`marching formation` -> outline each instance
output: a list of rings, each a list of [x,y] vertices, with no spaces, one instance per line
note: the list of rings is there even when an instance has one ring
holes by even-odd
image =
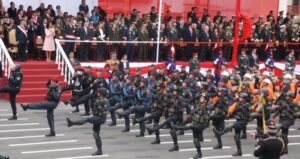
[[[98,150],[92,155],[102,155],[102,143],[100,135],[101,126],[106,122],[108,112],[111,118],[110,126],[116,126],[118,118],[125,118],[125,129],[121,132],[130,132],[130,119],[133,125],[139,123],[139,134],[135,137],[144,137],[146,132],[150,134],[154,133],[156,137],[152,144],[160,144],[160,129],[169,129],[174,145],[168,151],[179,151],[178,135],[182,135],[187,130],[192,130],[194,145],[197,150],[196,158],[202,158],[201,144],[204,140],[203,131],[212,125],[216,140],[215,149],[223,149],[222,135],[234,130],[234,139],[237,149],[233,156],[242,156],[242,139],[247,139],[247,123],[253,120],[257,122],[255,137],[258,141],[254,155],[259,157],[271,155],[272,159],[288,153],[288,137],[289,129],[300,116],[299,110],[300,94],[293,71],[288,69],[284,72],[282,77],[275,78],[272,68],[262,72],[249,67],[245,70],[235,65],[230,72],[224,63],[218,79],[212,74],[212,70],[207,70],[205,74],[200,68],[198,59],[193,57],[190,61],[190,69],[188,73],[185,66],[173,72],[166,72],[166,68],[162,66],[156,69],[152,64],[146,78],[141,75],[141,70],[137,68],[136,73],[130,73],[129,68],[122,70],[112,66],[121,64],[118,60],[112,59],[107,61],[112,69],[110,78],[105,80],[102,70],[97,70],[96,77],[92,72],[90,66],[85,69],[81,68],[79,63],[75,63],[75,73],[72,84],[60,88],[56,78],[52,77],[47,83],[48,93],[46,97],[47,102],[43,102],[28,104],[20,104],[24,111],[31,109],[47,109],[47,116],[50,132],[47,137],[55,136],[54,117],[54,111],[59,102],[60,95],[67,90],[71,90],[73,95],[71,99],[63,101],[66,105],[70,105],[76,109],[72,112],[78,112],[78,105],[85,104],[85,117],[76,120],[67,118],[68,127],[89,123],[93,124],[93,134]],[[21,88],[22,79],[21,66],[17,65],[10,79],[8,88],[2,88],[3,92],[7,90]],[[235,122],[229,125],[225,125],[225,119],[235,119]],[[277,80],[283,80],[279,86],[274,85]],[[281,150],[275,153],[271,149]],[[15,114],[15,106],[11,104]],[[16,114],[11,119],[17,119]]]

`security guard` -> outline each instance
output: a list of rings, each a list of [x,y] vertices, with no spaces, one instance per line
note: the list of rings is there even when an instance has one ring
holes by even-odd
[[[54,125],[54,111],[58,105],[60,100],[61,93],[61,89],[59,85],[57,77],[51,77],[51,78],[47,83],[48,92],[46,97],[47,101],[48,102],[39,102],[28,104],[21,104],[21,106],[25,112],[27,109],[42,110],[47,110],[47,118],[50,129],[50,133],[45,135],[47,137],[51,137],[56,135]]]
[[[76,121],[73,121],[68,118],[67,119],[68,127],[70,127],[74,125],[82,125],[88,122],[92,124],[93,124],[93,132],[94,130],[93,136],[95,140],[96,144],[98,150],[94,153],[91,155],[101,155],[103,154],[102,149],[102,143],[101,139],[100,134],[101,125],[105,123],[106,121],[107,112],[106,111],[109,106],[109,102],[107,98],[106,98],[108,94],[108,90],[107,89],[102,87],[103,88],[99,88],[97,92],[97,97],[94,104],[92,110],[93,114],[94,115],[89,117],[80,119]]]
[[[207,128],[209,127],[210,116],[211,110],[210,112],[211,106],[211,105],[209,102],[209,97],[207,94],[203,93],[200,95],[200,99],[195,108],[191,114],[187,116],[187,120],[183,122],[186,123],[190,123],[190,124],[183,126],[175,126],[175,130],[192,130],[193,134],[193,138],[194,144],[197,150],[197,154],[194,157],[194,159],[202,158],[201,146],[200,142],[203,142],[203,131]]]
[[[11,115],[13,116],[7,119],[9,120],[17,120],[17,115],[16,100],[16,96],[19,92],[21,88],[22,84],[23,75],[21,71],[21,65],[17,64],[13,67],[13,70],[11,74],[11,75],[8,80],[8,86],[4,86],[0,88],[0,93],[9,93],[10,102],[12,110],[13,115]]]
[[[267,138],[265,139],[257,139],[257,145],[254,151],[254,156],[259,158],[260,159],[280,159],[280,156],[283,155],[284,148],[284,144],[283,139],[277,136],[277,131],[276,127],[274,123],[273,123],[268,126]]]
[[[248,94],[244,93],[241,93],[239,96],[239,101],[231,105],[228,111],[228,117],[233,117],[237,120],[234,123],[228,126],[222,131],[217,131],[218,135],[223,135],[228,132],[233,128],[235,129],[235,133],[234,138],[236,144],[237,150],[237,152],[231,155],[234,156],[241,156],[242,154],[241,143],[240,138],[241,132],[243,128],[247,123],[249,119],[250,107],[249,103],[247,102]]]
[[[242,48],[244,49],[241,49],[241,53],[238,57],[238,61],[239,69],[242,77],[245,73],[246,71],[246,70],[249,66],[249,59],[246,53],[246,48]]]
[[[282,138],[285,144],[284,154],[287,154],[288,152],[288,137],[289,129],[293,124],[294,126],[295,117],[298,111],[298,107],[299,108],[297,103],[293,102],[294,93],[290,91],[289,91],[285,94],[284,98],[286,100],[282,100],[282,102],[277,105],[273,105],[272,110],[273,108],[273,112],[275,112],[274,116],[272,118],[274,121],[279,114],[279,121],[280,125],[278,125],[279,129],[281,129],[282,134]]]

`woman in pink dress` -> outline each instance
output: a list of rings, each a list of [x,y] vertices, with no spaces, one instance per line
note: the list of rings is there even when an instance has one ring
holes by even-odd
[[[46,60],[47,62],[51,62],[51,55],[54,50],[55,52],[55,42],[54,44],[55,31],[52,25],[52,23],[48,23],[46,28],[45,29],[45,37],[43,47],[43,49],[46,53]]]

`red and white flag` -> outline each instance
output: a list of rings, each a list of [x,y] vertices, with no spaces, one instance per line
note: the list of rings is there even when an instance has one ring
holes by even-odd
[[[176,52],[175,53],[175,48],[173,44],[170,49],[170,53],[171,57],[174,57]]]

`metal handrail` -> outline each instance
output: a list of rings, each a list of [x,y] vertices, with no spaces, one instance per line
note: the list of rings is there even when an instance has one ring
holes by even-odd
[[[69,83],[67,84],[71,84],[72,81],[71,78],[74,74],[74,69],[70,62],[68,57],[67,56],[58,39],[55,39],[56,47],[56,59],[55,63],[58,64],[58,69],[61,70],[61,75],[64,75],[65,81]]]
[[[0,60],[2,64],[2,70],[4,70],[4,74],[6,77],[10,77],[11,70],[15,65],[5,45],[2,39],[0,37]]]

